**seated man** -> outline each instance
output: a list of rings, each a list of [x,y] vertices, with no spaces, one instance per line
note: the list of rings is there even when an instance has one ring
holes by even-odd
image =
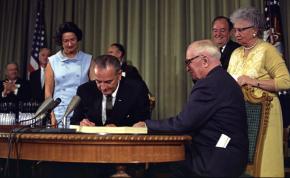
[[[11,62],[6,65],[6,79],[2,81],[1,80],[0,86],[1,96],[1,100],[4,102],[11,102],[26,101],[30,100],[30,86],[28,82],[27,81],[20,78],[18,77],[19,73],[18,64],[14,62]]]
[[[85,126],[101,126],[105,125],[114,126],[131,126],[135,123],[150,118],[149,101],[146,89],[141,81],[126,79],[122,79],[122,72],[120,63],[116,57],[109,55],[103,55],[97,57],[94,62],[94,71],[96,80],[88,82],[80,86],[77,91],[77,95],[82,99],[79,105],[75,110],[71,120],[71,124],[77,124]]]
[[[148,127],[149,131],[164,131],[181,132],[186,133],[192,136],[192,143],[188,144],[186,148],[186,161],[173,165],[172,174],[179,178],[182,177],[239,177],[243,172],[247,164],[248,150],[247,122],[245,104],[241,89],[235,80],[221,67],[220,58],[221,55],[217,47],[210,40],[194,41],[187,49],[185,62],[186,68],[194,80],[198,80],[193,87],[187,103],[181,112],[176,116],[161,120],[148,120],[135,124],[136,127]],[[184,171],[180,170],[183,167]],[[181,175],[185,173],[186,171],[186,175]]]

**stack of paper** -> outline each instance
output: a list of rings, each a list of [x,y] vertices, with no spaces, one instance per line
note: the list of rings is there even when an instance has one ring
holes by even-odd
[[[108,134],[147,134],[147,128],[145,127],[110,127],[98,126],[96,127],[88,126],[70,125],[71,130],[72,129],[76,129],[77,132],[86,133],[91,133]]]

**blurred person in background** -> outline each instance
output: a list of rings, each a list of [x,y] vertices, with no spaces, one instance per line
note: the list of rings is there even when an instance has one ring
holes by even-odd
[[[48,61],[48,58],[51,54],[51,50],[47,48],[41,48],[39,52],[39,69],[35,71],[33,71],[30,75],[30,82],[33,95],[32,96],[33,99],[39,102],[43,102],[45,97],[44,96],[45,73],[45,69],[47,65]]]
[[[212,40],[220,50],[221,54],[221,59],[220,59],[222,66],[225,70],[227,70],[230,57],[233,51],[240,46],[239,44],[231,40],[233,25],[229,18],[228,18],[224,16],[216,16],[212,22]]]
[[[19,68],[17,63],[15,62],[11,62],[6,65],[6,79],[4,79],[0,84],[1,98],[2,101],[7,102],[11,102],[26,101],[30,100],[31,96],[30,86],[29,82],[19,77]]]

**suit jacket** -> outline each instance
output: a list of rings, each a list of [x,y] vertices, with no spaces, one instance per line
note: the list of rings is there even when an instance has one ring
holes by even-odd
[[[129,65],[125,62],[123,62],[121,66],[122,71],[125,72],[125,76],[124,77],[137,80],[142,80],[142,78],[137,69],[137,68],[131,65]]]
[[[221,60],[220,58],[222,66],[225,70],[227,70],[230,58],[232,53],[236,48],[240,47],[241,46],[237,43],[231,40],[226,44],[225,48],[221,54]]]
[[[3,83],[5,83],[3,82],[8,80],[5,80],[1,81],[0,86],[1,96],[0,96],[2,101],[5,102],[10,102],[25,101],[29,101],[31,98],[31,88],[29,82],[20,78],[19,77],[16,81],[16,84],[20,84],[20,89],[19,87],[17,95],[16,95],[13,93],[8,94],[6,97],[2,97],[2,93],[4,89]]]
[[[192,143],[187,145],[186,152],[186,159],[185,163],[195,175],[210,177],[239,177],[244,170],[247,163],[248,153],[248,146],[247,123],[245,104],[242,92],[238,84],[223,68],[219,66],[210,71],[206,78],[197,81],[192,90],[187,103],[181,112],[177,116],[169,118],[165,120],[146,120],[146,124],[150,131],[177,131],[192,135]],[[225,148],[215,147],[220,138],[222,133],[231,138],[228,144]]]
[[[32,92],[33,93],[32,98],[40,102],[44,101],[44,87],[41,86],[41,70],[39,67],[39,69],[35,71],[30,74],[30,80]]]
[[[136,80],[140,81],[144,84],[142,85],[146,85],[145,86],[148,94],[149,92],[149,90],[144,80],[143,80],[136,67],[133,66],[128,64],[125,62],[123,62],[121,66],[122,71],[125,73],[125,77],[124,75],[123,77]]]
[[[118,126],[130,126],[139,121],[143,121],[150,118],[149,103],[148,94],[143,84],[139,81],[122,78],[120,82],[116,97],[115,103],[112,110],[111,117],[107,119],[105,124],[114,124]],[[102,99],[103,95],[98,89],[95,81],[90,81],[78,87],[77,94],[81,98],[81,102],[75,110],[73,115],[71,119],[71,124],[79,124],[82,119],[87,118],[98,126],[102,126]]]

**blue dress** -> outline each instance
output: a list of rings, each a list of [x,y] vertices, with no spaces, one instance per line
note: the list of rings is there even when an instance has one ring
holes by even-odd
[[[49,57],[49,62],[52,68],[54,75],[54,90],[53,97],[54,99],[59,98],[61,99],[61,103],[54,109],[54,113],[58,124],[58,127],[62,127],[61,120],[69,103],[74,95],[76,95],[76,93],[78,86],[88,81],[89,79],[88,74],[89,76],[89,71],[92,55],[79,51],[74,58],[69,58],[63,55],[62,51],[58,51],[55,55]],[[72,113],[67,117],[68,121],[68,125],[70,122],[70,117],[72,116]]]

